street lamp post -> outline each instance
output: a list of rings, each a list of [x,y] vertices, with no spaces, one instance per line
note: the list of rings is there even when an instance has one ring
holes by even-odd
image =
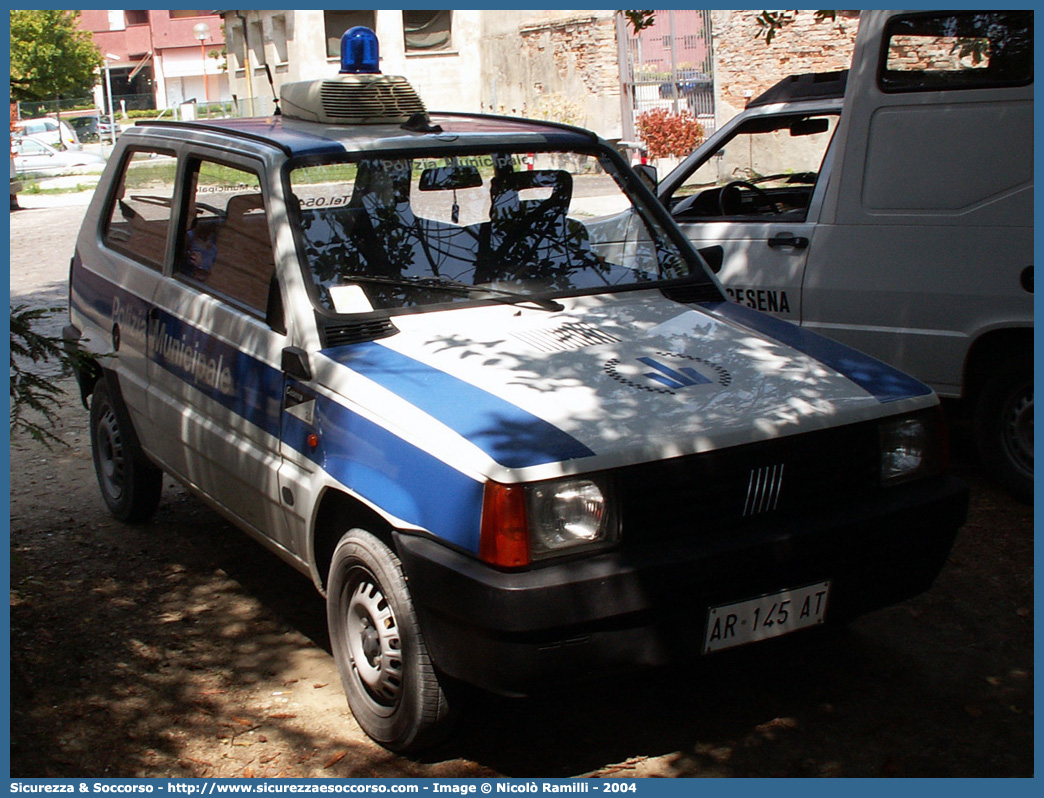
[[[206,22],[199,22],[193,28],[194,37],[200,42],[204,86],[206,103],[210,103],[209,92],[209,87],[206,68],[206,59],[204,42],[210,35],[210,29]]]
[[[116,141],[116,130],[114,116],[114,104],[111,83],[110,61],[119,61],[119,56],[109,53],[105,53],[105,67],[106,85],[108,96],[108,111],[110,126],[110,134],[113,147]]]

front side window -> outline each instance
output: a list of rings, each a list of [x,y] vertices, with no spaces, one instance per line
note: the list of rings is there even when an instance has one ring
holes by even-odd
[[[111,248],[155,269],[162,269],[166,254],[177,167],[177,162],[173,152],[158,150],[131,150],[124,161],[119,179],[115,181],[103,235],[104,243]]]
[[[892,19],[886,29],[885,46],[879,80],[882,90],[891,92],[960,89],[1024,85],[1032,82],[1033,54],[1033,11],[976,11],[960,13],[914,15]]]
[[[692,255],[679,250],[644,208],[637,206],[621,187],[611,163],[596,154],[577,152],[522,152],[504,151],[392,158],[373,157],[300,166],[289,173],[298,214],[299,244],[319,307],[335,313],[359,313],[446,304],[614,290],[696,275],[706,280]]]
[[[176,272],[181,279],[257,315],[264,316],[267,312],[275,268],[268,218],[258,175],[249,171],[211,161],[201,160],[190,163],[188,179],[192,190],[185,225],[179,240]]]
[[[16,147],[19,155],[26,156],[46,156],[53,151],[43,144],[30,138],[17,139]]]
[[[752,118],[689,174],[674,192],[668,203],[674,216],[680,220],[714,219],[761,220],[768,218],[791,221],[804,221],[827,149],[837,125],[838,114],[804,114]]]

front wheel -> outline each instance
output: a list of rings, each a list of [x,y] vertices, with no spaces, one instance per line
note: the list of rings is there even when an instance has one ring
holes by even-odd
[[[983,387],[977,402],[975,424],[979,453],[985,467],[1021,501],[1031,502],[1033,493],[1033,367],[1029,359],[1015,359],[1001,366],[992,374]]]
[[[446,694],[427,652],[399,560],[387,546],[367,531],[355,528],[344,535],[333,554],[328,581],[327,616],[333,652],[349,705],[363,732],[391,751],[403,752],[416,751],[441,739],[449,730],[451,716]]]
[[[90,408],[90,426],[93,462],[103,498],[111,513],[119,520],[130,523],[145,521],[155,512],[161,496],[163,472],[148,461],[135,442],[129,421],[113,399],[108,384],[102,379],[94,386]]]

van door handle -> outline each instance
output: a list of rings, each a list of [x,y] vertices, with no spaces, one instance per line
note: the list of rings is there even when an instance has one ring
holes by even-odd
[[[790,233],[781,233],[767,240],[768,247],[779,249],[790,248],[797,250],[802,250],[808,247],[809,243],[808,238],[797,236]]]

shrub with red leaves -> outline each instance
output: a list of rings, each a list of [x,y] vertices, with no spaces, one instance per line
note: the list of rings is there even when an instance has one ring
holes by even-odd
[[[638,134],[645,145],[649,158],[684,157],[691,153],[704,139],[704,128],[691,113],[672,114],[665,108],[657,108],[639,114],[636,120]]]

